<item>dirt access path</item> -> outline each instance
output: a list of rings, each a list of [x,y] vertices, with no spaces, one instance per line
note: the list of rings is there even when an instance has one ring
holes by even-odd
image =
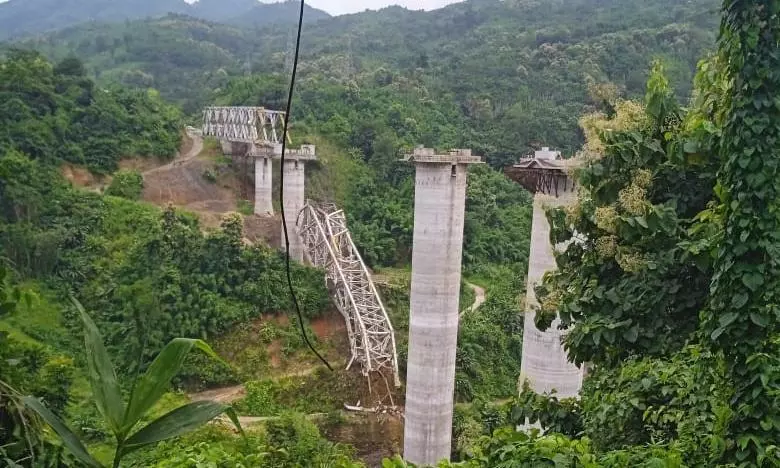
[[[198,135],[188,131],[186,136],[190,139],[190,144],[185,144],[186,151],[178,158],[175,159],[169,163],[143,172],[144,177],[158,172],[170,170],[175,167],[186,163],[198,156],[203,150],[203,139]]]
[[[475,299],[471,307],[465,309],[460,312],[461,317],[468,312],[472,312],[479,308],[486,300],[486,290],[479,286],[468,282],[465,284],[474,291],[475,295]]]
[[[191,147],[177,159],[167,164],[144,172],[144,183],[143,200],[161,206],[170,204],[198,214],[204,227],[211,228],[219,226],[222,217],[225,213],[236,211],[236,199],[234,187],[238,187],[235,176],[231,173],[220,176],[216,181],[207,180],[204,175],[207,171],[215,171],[214,155],[204,151],[203,138],[192,132],[188,132],[187,136],[192,142]]]
[[[198,215],[202,227],[209,229],[219,227],[224,214],[237,211],[237,193],[241,183],[237,174],[231,169],[217,168],[216,160],[221,154],[217,149],[205,148],[203,138],[195,132],[187,131],[187,138],[182,147],[181,156],[169,163],[143,172],[144,182],[143,200],[161,206],[170,204],[194,213]],[[281,243],[281,219],[278,217],[244,216],[244,236],[248,243],[262,242],[277,249]],[[208,169],[216,176],[216,181],[210,181],[203,176]]]
[[[470,309],[471,311],[475,310],[481,306],[486,300],[486,290],[481,287],[471,283],[467,283],[468,286],[472,288],[475,293],[475,300],[473,304]]]

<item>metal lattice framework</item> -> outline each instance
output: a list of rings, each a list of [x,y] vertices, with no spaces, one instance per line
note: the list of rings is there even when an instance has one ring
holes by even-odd
[[[283,137],[284,112],[269,110],[262,107],[206,107],[203,112],[203,135],[215,137],[218,139],[233,142],[238,142],[258,144],[280,144]]]
[[[308,259],[312,264],[325,270],[327,281],[337,307],[345,319],[352,354],[347,369],[356,361],[361,364],[364,375],[388,369],[392,371],[396,387],[400,385],[394,330],[368,270],[352,240],[343,211],[331,204],[315,205],[309,201],[300,214],[298,220],[299,231],[303,241]]]

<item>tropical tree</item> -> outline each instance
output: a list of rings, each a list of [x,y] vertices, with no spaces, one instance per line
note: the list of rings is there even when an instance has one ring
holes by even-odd
[[[132,382],[128,403],[123,401],[115,370],[96,325],[78,301],[73,299],[85,327],[85,343],[90,383],[97,408],[116,439],[116,449],[112,467],[118,467],[123,457],[137,449],[188,433],[224,413],[228,415],[239,430],[243,433],[235,411],[230,407],[216,402],[206,401],[194,402],[177,408],[134,431],[137,426],[169,388],[172,378],[177,374],[190,350],[197,348],[215,359],[219,359],[211,348],[202,340],[179,338],[173,339],[159,354],[143,375]],[[91,455],[75,433],[37,398],[28,396],[21,399],[24,404],[39,414],[61,438],[65,447],[80,461],[90,467],[104,466]]]

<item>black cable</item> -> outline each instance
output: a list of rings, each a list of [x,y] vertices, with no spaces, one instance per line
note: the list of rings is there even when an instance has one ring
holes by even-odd
[[[301,0],[298,23],[298,27],[292,72],[285,112],[282,145],[280,179],[280,209],[282,218],[285,246],[286,274],[289,289],[299,321],[300,331],[304,340],[310,349],[327,367],[331,372],[333,369],[326,359],[317,351],[311,343],[306,333],[303,322],[303,318],[295,291],[293,286],[291,274],[290,245],[286,217],[284,209],[284,167],[286,151],[288,125],[290,116],[293,96],[298,64],[304,13],[305,0]]]

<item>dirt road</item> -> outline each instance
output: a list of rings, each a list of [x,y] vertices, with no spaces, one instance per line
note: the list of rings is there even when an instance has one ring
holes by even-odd
[[[235,189],[238,185],[235,174],[229,172],[209,180],[205,175],[209,170],[213,175],[218,172],[215,166],[215,154],[205,154],[203,140],[198,134],[187,132],[192,144],[186,152],[170,163],[144,172],[144,183],[143,200],[161,206],[172,204],[198,214],[204,227],[210,228],[219,226],[223,214],[237,210]]]
[[[468,308],[461,311],[460,315],[463,316],[464,313],[474,311],[480,307],[486,300],[486,290],[481,287],[471,283],[466,283],[468,287],[469,287],[473,290],[475,294],[475,298],[474,302],[471,307]]]
[[[203,149],[203,140],[201,136],[188,131],[187,136],[192,140],[192,145],[186,153],[175,159],[168,164],[151,169],[143,173],[144,177],[159,172],[171,170],[173,168],[187,163],[199,155]]]

